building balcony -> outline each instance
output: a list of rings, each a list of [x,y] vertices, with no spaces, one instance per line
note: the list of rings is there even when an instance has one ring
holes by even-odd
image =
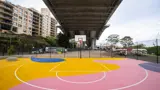
[[[34,17],[38,17],[39,19],[40,15],[41,14],[33,14]]]
[[[12,20],[12,18],[6,17],[2,15],[0,15],[0,18],[7,20],[13,21]]]
[[[36,29],[38,30],[39,28],[33,25],[34,26],[31,28]]]
[[[12,3],[7,1],[7,0],[5,2],[2,0],[0,0],[0,4],[2,4],[7,6],[11,8],[13,8],[14,7]]]
[[[13,9],[10,8],[1,4],[0,7],[1,8],[8,10],[11,12],[13,12]]]
[[[8,22],[0,21],[1,24],[9,25],[12,26],[12,23]]]
[[[4,14],[12,17],[14,15],[11,13],[9,13],[4,10],[0,9],[0,13],[3,13]]]

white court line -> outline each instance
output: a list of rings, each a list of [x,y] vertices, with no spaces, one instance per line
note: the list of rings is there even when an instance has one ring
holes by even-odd
[[[25,66],[23,65],[22,65],[16,69],[14,73],[14,74],[16,78],[16,79],[25,84],[30,86],[44,90],[55,90],[57,89],[53,89],[42,87],[28,83],[24,81],[18,77],[17,72],[22,66]]]
[[[60,80],[64,82],[75,84],[88,84],[95,83],[101,81],[106,78],[106,72],[103,72],[103,77],[102,77],[99,79],[93,81],[85,82],[76,82],[65,80],[61,78],[58,76],[58,72],[56,72],[56,77]]]
[[[93,81],[89,81],[89,82],[73,82],[73,81],[68,81],[68,80],[65,80],[63,79],[58,76],[58,72],[56,71],[56,76],[60,80],[64,82],[67,82],[67,83],[73,83],[73,84],[91,84],[91,83],[95,83],[101,81],[106,78],[106,71],[103,71],[103,77],[99,79]],[[77,72],[85,72],[85,71],[77,71]],[[108,70],[111,70],[106,67],[105,68],[107,68]],[[73,72],[76,72],[76,71],[73,71]],[[101,66],[103,66],[104,67],[102,64]],[[62,72],[61,70],[60,72]],[[71,71],[69,71],[70,73]],[[94,73],[95,71],[93,71]],[[58,67],[59,65],[57,66]],[[100,63],[99,63],[100,64]],[[67,71],[66,71],[67,72]],[[87,71],[86,71],[87,72]],[[97,72],[97,71],[96,72]],[[100,71],[99,72],[100,72]]]
[[[59,64],[52,68],[49,72],[50,72],[55,69],[63,63],[65,62],[63,62]]]
[[[147,70],[143,68],[145,72],[146,76],[145,74],[145,78],[138,82],[134,84],[123,87],[114,89],[109,89],[112,90],[121,90],[135,86],[140,84],[145,81],[148,77],[148,71]]]
[[[147,64],[143,64],[145,65],[152,66],[150,67],[160,68],[160,67],[155,66]]]

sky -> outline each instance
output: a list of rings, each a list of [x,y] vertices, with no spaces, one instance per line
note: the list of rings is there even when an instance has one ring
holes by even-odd
[[[120,35],[121,38],[125,36],[130,36],[133,38],[134,42],[139,41],[143,41],[155,39],[159,31],[160,34],[160,0],[123,0],[122,2],[116,11],[110,19],[108,23],[108,24],[112,25],[107,29],[106,29],[100,38],[99,43],[103,42],[108,36],[108,35],[112,34],[116,34]]]
[[[120,35],[120,39],[121,38],[125,36],[130,36],[133,38],[134,42],[138,41],[142,41],[155,39],[158,33],[160,33],[160,0],[123,0],[119,7],[118,8],[110,19],[107,24],[110,24],[110,27],[105,30],[98,41],[96,42],[100,43],[104,42],[107,38],[108,36],[112,34],[116,34]],[[21,5],[25,7],[32,7],[40,11],[40,8],[44,8],[46,7],[42,0],[8,0],[15,4],[17,4]]]

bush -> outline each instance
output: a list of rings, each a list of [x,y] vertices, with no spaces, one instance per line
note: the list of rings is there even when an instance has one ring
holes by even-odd
[[[148,54],[153,54],[157,55],[157,47],[156,46],[154,47],[150,47],[146,48],[148,52]],[[160,55],[160,47],[159,45],[159,50],[158,55]]]
[[[15,50],[14,46],[12,44],[8,49],[7,53],[8,53],[9,56],[14,54]]]

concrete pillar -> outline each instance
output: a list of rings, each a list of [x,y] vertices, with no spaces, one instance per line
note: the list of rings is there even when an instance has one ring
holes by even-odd
[[[92,49],[95,49],[96,47],[96,39],[93,38],[92,41]]]

